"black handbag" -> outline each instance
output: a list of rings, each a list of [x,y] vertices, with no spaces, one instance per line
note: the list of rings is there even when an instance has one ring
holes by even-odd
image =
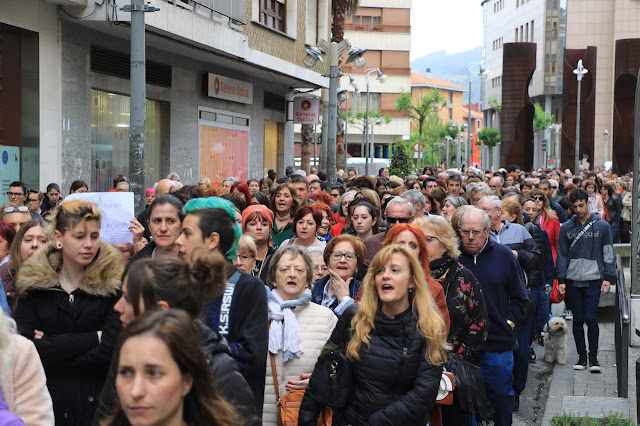
[[[325,406],[336,408],[344,407],[348,401],[351,389],[352,379],[352,373],[351,364],[342,351],[332,351],[324,354],[319,357],[310,381],[309,386],[307,391],[314,400]]]

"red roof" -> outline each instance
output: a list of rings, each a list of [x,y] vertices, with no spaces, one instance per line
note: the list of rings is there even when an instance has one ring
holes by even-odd
[[[447,88],[459,91],[466,91],[467,89],[463,87],[443,80],[432,78],[428,78],[423,75],[417,73],[411,72],[411,85],[422,85],[443,88]]]

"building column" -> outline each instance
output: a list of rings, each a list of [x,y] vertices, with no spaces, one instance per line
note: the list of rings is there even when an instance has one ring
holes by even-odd
[[[290,90],[286,96],[286,103],[287,107],[284,128],[284,137],[281,144],[279,140],[278,176],[280,177],[285,175],[285,168],[289,165],[294,165],[294,134],[293,111],[293,103],[295,95],[294,91]]]
[[[546,158],[550,157],[549,155],[551,143],[552,133],[548,127],[544,132],[544,138],[547,141],[546,146],[547,153]],[[552,115],[552,95],[545,95],[545,103],[544,110],[546,114]],[[547,168],[548,164],[544,163],[543,168]],[[544,154],[541,158],[545,158]]]

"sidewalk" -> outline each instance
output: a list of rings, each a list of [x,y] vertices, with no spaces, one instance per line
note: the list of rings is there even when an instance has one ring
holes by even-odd
[[[590,417],[601,417],[612,412],[621,412],[626,416],[636,419],[636,395],[635,362],[640,356],[640,348],[629,347],[629,384],[628,399],[617,397],[617,375],[615,363],[614,324],[612,320],[613,307],[599,310],[600,335],[598,359],[603,371],[599,374],[590,373],[588,369],[581,371],[574,370],[573,366],[577,360],[577,356],[572,331],[567,337],[567,365],[561,365],[555,364],[542,424],[548,426],[554,415],[560,414],[564,411],[582,415],[589,413]],[[554,305],[553,309],[554,315],[560,315],[563,309],[562,305]],[[572,328],[572,322],[568,320],[568,326]]]

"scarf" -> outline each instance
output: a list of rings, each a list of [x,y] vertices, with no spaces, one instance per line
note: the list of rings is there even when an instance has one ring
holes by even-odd
[[[284,301],[273,289],[269,295],[268,302],[271,319],[269,334],[269,352],[276,354],[282,349],[284,362],[300,357],[304,350],[303,343],[298,322],[293,311],[296,307],[304,305],[310,302],[311,298],[311,291],[307,289],[301,296],[294,300]]]
[[[450,268],[453,261],[446,252],[441,258],[434,260],[429,263],[430,273],[431,271],[431,277],[437,280],[445,274]]]
[[[285,216],[286,217],[280,218],[278,214],[275,215],[275,222],[278,229],[278,230],[282,230],[289,222],[291,219],[291,215],[290,213]]]

